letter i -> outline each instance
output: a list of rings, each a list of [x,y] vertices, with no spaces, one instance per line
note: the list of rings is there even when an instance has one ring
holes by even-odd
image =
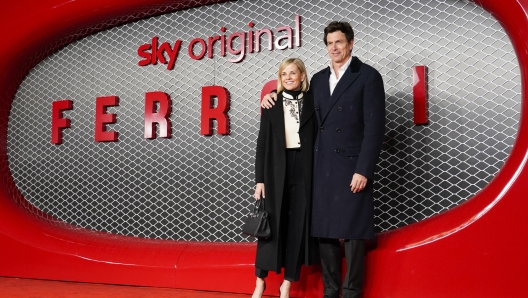
[[[221,56],[225,57],[226,55],[226,47],[225,34],[222,34],[221,37]],[[226,32],[226,28],[225,27],[221,27],[220,31],[224,33]]]
[[[251,30],[249,30],[248,35],[249,36],[248,49],[249,53],[253,53],[254,37],[254,32]],[[248,26],[251,28],[255,27],[253,22],[249,22]]]

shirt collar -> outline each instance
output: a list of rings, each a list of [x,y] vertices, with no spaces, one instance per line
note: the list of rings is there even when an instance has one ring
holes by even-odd
[[[344,72],[349,66],[351,62],[353,57],[351,56],[343,66],[338,69],[340,70],[338,70],[340,74]],[[333,67],[333,63],[331,59],[329,62],[329,66],[330,68],[331,74],[335,76],[335,72]],[[341,77],[341,76],[342,75],[338,76]]]

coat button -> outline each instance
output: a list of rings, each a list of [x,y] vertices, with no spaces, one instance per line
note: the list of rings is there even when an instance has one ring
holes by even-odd
[[[336,131],[338,133],[342,132],[341,131],[340,128],[337,128]]]
[[[338,107],[338,111],[342,111],[343,110],[342,107]]]
[[[341,151],[339,149],[335,149],[335,153],[339,153]]]
[[[323,131],[324,129],[323,125],[322,127],[321,125],[320,130]]]
[[[318,147],[315,147],[315,151],[318,151]]]
[[[320,110],[320,108],[321,107],[317,106],[316,105],[315,110]]]

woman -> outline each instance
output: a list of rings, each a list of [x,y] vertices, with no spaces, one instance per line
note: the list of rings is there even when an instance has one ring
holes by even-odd
[[[317,130],[317,121],[314,111],[313,98],[306,93],[309,84],[304,63],[299,58],[289,58],[280,63],[278,75],[278,94],[277,103],[270,109],[262,110],[260,129],[257,142],[255,171],[256,185],[254,196],[256,200],[265,198],[264,206],[270,217],[271,239],[259,239],[257,244],[256,263],[256,286],[252,298],[261,298],[265,288],[265,279],[270,271],[280,272],[284,267],[284,280],[280,287],[281,297],[289,297],[291,282],[299,281],[301,264],[310,265],[318,261],[316,241],[310,237],[311,197],[313,148]]]

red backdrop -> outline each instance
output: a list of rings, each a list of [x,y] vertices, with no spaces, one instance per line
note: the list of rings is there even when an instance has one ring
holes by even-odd
[[[173,287],[232,292],[251,292],[254,286],[253,265],[255,247],[253,243],[206,243],[167,241],[133,238],[89,231],[55,221],[43,220],[45,216],[25,201],[12,181],[7,160],[7,127],[10,106],[19,85],[26,74],[41,60],[69,42],[101,30],[144,17],[220,1],[104,0],[51,0],[33,1],[23,0],[0,5],[3,12],[0,22],[3,34],[0,52],[0,155],[0,265],[0,275],[4,276],[105,283]],[[512,41],[521,67],[522,85],[521,121],[516,142],[503,168],[488,186],[465,203],[439,215],[409,226],[379,235],[375,241],[370,242],[367,256],[365,297],[522,297],[528,290],[524,277],[528,263],[528,242],[522,233],[528,229],[528,218],[525,213],[528,206],[523,189],[528,177],[528,170],[524,168],[528,157],[528,140],[526,116],[526,70],[528,54],[528,0],[482,0],[476,2],[490,12],[502,24]],[[303,270],[302,282],[295,285],[293,296],[320,297],[321,285],[318,267]],[[280,275],[269,280],[270,289],[278,288]]]

